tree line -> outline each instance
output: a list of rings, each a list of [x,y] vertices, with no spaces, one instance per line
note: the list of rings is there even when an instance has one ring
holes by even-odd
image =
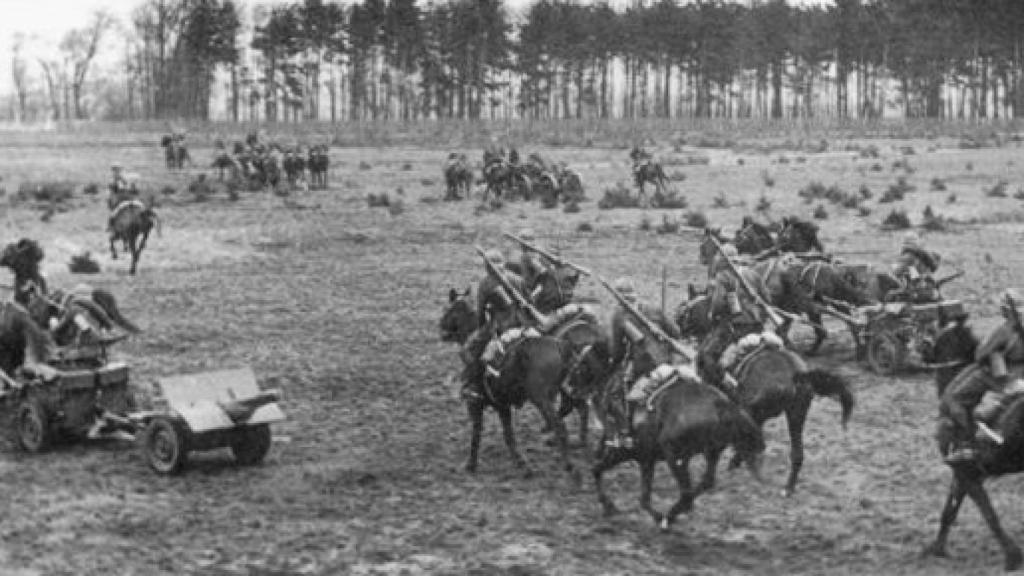
[[[383,120],[514,118],[553,119],[563,118],[716,117],[741,118],[878,117],[897,109],[903,117],[974,119],[1024,116],[1024,3],[1019,0],[836,0],[825,6],[792,5],[783,0],[633,1],[625,8],[601,1],[539,0],[515,14],[500,0],[364,0],[344,5],[326,0],[303,0],[258,11],[250,33],[245,31],[240,6],[230,0],[145,0],[136,8],[125,36],[123,116],[138,118],[211,118],[214,94],[223,95],[219,107],[234,121]],[[71,74],[68,86],[75,87],[78,75]]]

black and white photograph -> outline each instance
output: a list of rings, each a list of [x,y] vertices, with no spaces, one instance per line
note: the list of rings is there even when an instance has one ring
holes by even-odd
[[[408,576],[929,575],[1002,574],[1024,568],[1024,320],[1024,0],[0,0],[0,576]]]

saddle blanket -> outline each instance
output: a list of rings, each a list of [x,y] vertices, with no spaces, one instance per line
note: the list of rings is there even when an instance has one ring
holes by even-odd
[[[732,344],[724,351],[720,360],[720,365],[728,371],[739,366],[744,360],[763,347],[769,347],[777,349],[783,348],[784,344],[781,338],[773,332],[769,331],[765,331],[759,334],[750,334],[742,338],[738,341]]]
[[[524,339],[540,337],[541,333],[531,327],[525,328],[513,328],[506,331],[499,336],[491,340],[485,348],[481,358],[486,364],[491,366],[500,364],[500,361],[504,356],[515,344]]]
[[[1024,394],[1024,379],[1015,379],[1008,383],[999,391],[990,391],[986,392],[979,403],[975,408],[973,414],[977,420],[990,424],[994,424],[1005,408],[1009,406],[1012,402]]]
[[[676,365],[662,364],[645,376],[638,379],[630,389],[626,396],[627,402],[646,403],[648,410],[652,409],[651,402],[662,390],[666,389],[678,379],[700,380],[694,369],[688,365]]]

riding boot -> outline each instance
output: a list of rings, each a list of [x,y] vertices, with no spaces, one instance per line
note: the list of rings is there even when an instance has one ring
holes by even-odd
[[[477,360],[465,367],[462,374],[462,386],[460,390],[460,398],[465,401],[478,401],[483,399],[483,394],[484,362]]]

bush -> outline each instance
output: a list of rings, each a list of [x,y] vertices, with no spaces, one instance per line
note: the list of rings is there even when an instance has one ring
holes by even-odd
[[[421,186],[426,187],[431,187],[435,185],[435,180],[428,178],[424,178],[420,180],[420,182]]]
[[[650,231],[652,227],[651,219],[646,215],[642,217],[642,218],[639,224],[639,229],[642,231]]]
[[[17,200],[24,201],[32,200],[40,202],[59,203],[72,199],[74,187],[70,182],[62,181],[27,181],[20,184],[16,196]]]
[[[680,224],[678,220],[671,218],[667,215],[663,215],[663,222],[654,230],[659,234],[677,234],[680,228]]]
[[[205,201],[214,193],[214,189],[206,179],[206,174],[200,174],[190,182],[187,188],[188,192],[193,196],[194,201],[199,202]]]
[[[361,170],[370,170],[372,167],[368,162],[364,161],[360,161],[358,168]]]
[[[699,211],[692,211],[685,214],[684,221],[687,226],[695,228],[705,228],[708,224],[708,220],[705,214]]]
[[[905,194],[914,190],[913,186],[907,183],[906,178],[902,176],[898,178],[896,183],[891,185],[879,201],[881,203],[886,203],[903,200],[905,196]]]
[[[714,198],[713,205],[716,208],[728,208],[730,204],[724,192],[721,192]]]
[[[605,189],[603,198],[598,203],[599,209],[629,208],[639,207],[640,203],[638,198],[634,193],[620,182],[613,188]]]
[[[388,213],[392,216],[397,216],[405,212],[405,206],[404,202],[400,197],[390,202],[388,206],[387,205]]]
[[[1018,188],[1014,195],[1014,198],[1020,200],[1024,200],[1024,187],[1018,187]]]
[[[875,159],[879,158],[880,154],[879,150],[877,146],[873,144],[864,147],[859,149],[859,154],[861,158],[870,159]]]
[[[581,222],[577,225],[576,230],[578,232],[592,232],[593,228],[592,224],[588,222]]]
[[[578,201],[570,201],[565,204],[563,208],[563,213],[577,213],[581,211]]]
[[[910,219],[909,218],[905,211],[893,209],[882,222],[883,229],[907,229],[911,227]]]
[[[914,155],[916,152],[913,146],[906,145],[900,147],[900,150],[903,155]]]
[[[756,203],[755,210],[758,212],[766,212],[770,210],[772,205],[771,201],[764,195],[762,194],[759,199],[757,205]]]
[[[687,177],[685,173],[677,170],[668,175],[668,180],[675,182],[680,182],[685,181]]]
[[[367,194],[367,203],[369,207],[388,207],[390,204],[390,199],[387,193],[385,192],[379,194],[371,193]]]
[[[761,174],[763,182],[766,187],[770,188],[774,187],[775,183],[775,179],[769,174],[767,170],[763,170]]]
[[[865,206],[860,206],[858,209],[858,215],[861,217],[865,217],[870,215],[872,211],[869,207]]]
[[[659,190],[654,193],[651,199],[651,207],[661,209],[685,209],[688,205],[688,201],[684,196],[680,195],[673,191],[668,191],[664,194]]]
[[[862,184],[859,189],[858,192],[862,199],[867,200],[872,198],[873,194],[869,187],[865,184]]]
[[[952,193],[947,196],[946,201],[947,204],[952,204],[957,202],[957,195],[954,193]]]
[[[818,219],[828,219],[828,213],[823,204],[819,204],[815,209],[812,214],[813,218]]]
[[[100,265],[91,255],[88,250],[80,254],[72,256],[68,265],[71,273],[82,274],[94,274],[100,272]]]
[[[974,167],[973,162],[967,162],[965,166],[966,170],[969,171],[973,171]]]
[[[870,170],[874,172],[881,172],[884,170],[883,166],[879,163],[875,163],[871,165]]]
[[[1007,196],[1007,192],[1008,182],[1005,180],[1000,180],[989,189],[985,191],[985,195],[989,197],[997,197],[1002,198]]]
[[[401,169],[404,171],[409,171],[413,170],[413,167],[411,163],[407,162],[403,164]]]
[[[922,228],[931,231],[941,232],[947,230],[947,223],[944,217],[935,213],[930,205],[927,205],[923,212]]]
[[[98,195],[100,190],[98,184],[94,183],[90,183],[83,188],[83,194],[92,195]]]
[[[165,185],[161,190],[161,194],[165,195],[166,196],[172,195],[176,193],[176,189],[174,187],[167,185]]]
[[[931,180],[930,186],[932,191],[944,191],[948,188],[945,183],[941,178],[936,177]]]

